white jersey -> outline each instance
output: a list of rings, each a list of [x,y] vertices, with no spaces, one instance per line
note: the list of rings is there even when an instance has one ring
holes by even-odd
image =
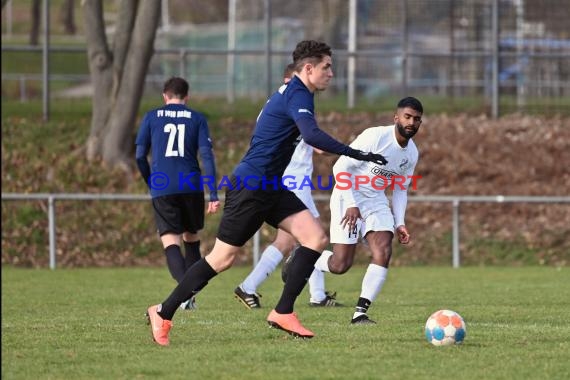
[[[418,150],[411,138],[406,147],[401,147],[396,139],[396,125],[367,128],[350,144],[351,148],[382,154],[388,162],[385,166],[373,162],[359,161],[342,155],[333,166],[336,183],[333,194],[341,198],[346,207],[359,207],[361,215],[365,219],[372,213],[384,210],[389,210],[389,202],[385,192],[386,188],[393,189],[393,205],[392,209],[396,227],[404,224],[404,217],[407,200],[407,189],[419,157]]]
[[[311,180],[313,169],[313,147],[305,143],[301,138],[293,154],[290,162],[283,174],[284,183],[291,186],[291,191],[304,203],[315,218],[319,218],[319,213],[314,202],[312,195],[312,189],[308,186],[300,186],[304,179]]]
[[[305,143],[303,139],[301,139],[298,144],[292,156],[291,160],[289,164],[285,170],[283,176],[290,176],[301,179],[307,176],[311,178],[313,170],[313,147]]]

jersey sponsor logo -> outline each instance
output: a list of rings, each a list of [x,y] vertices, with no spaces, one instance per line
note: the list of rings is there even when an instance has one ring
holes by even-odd
[[[310,110],[302,108],[301,107],[298,111],[298,113],[308,113],[308,114],[312,115],[312,112]]]
[[[391,176],[396,176],[399,174],[395,172],[378,166],[373,166],[371,170],[371,173],[376,176],[381,176],[385,177],[389,179],[393,177]]]

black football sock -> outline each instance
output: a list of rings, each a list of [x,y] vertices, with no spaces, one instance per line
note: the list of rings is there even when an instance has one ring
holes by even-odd
[[[186,268],[185,264],[184,259],[181,252],[180,246],[173,244],[166,247],[164,251],[166,258],[168,268],[171,275],[177,282],[181,281],[184,275]]]
[[[282,314],[289,314],[293,312],[294,306],[296,299],[302,291],[314,269],[314,265],[320,255],[320,253],[304,246],[299,246],[289,266],[287,278],[284,287],[281,297],[275,308],[276,312]]]
[[[371,304],[371,301],[365,298],[360,297],[357,303],[355,310],[358,313],[362,313],[366,314]]]
[[[201,259],[187,270],[179,284],[162,304],[162,309],[158,314],[164,319],[171,320],[180,304],[193,296],[196,292],[196,291],[205,287],[209,280],[216,276],[217,272],[209,265],[205,259]]]
[[[188,242],[184,241],[185,251],[185,268],[187,269],[190,267],[201,258],[200,247],[200,240],[193,242]]]

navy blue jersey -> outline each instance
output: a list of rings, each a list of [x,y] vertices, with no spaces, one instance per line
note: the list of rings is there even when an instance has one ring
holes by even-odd
[[[201,191],[208,186],[202,186],[203,181],[197,156],[199,151],[204,164],[207,168],[206,174],[215,177],[215,171],[212,150],[212,146],[207,122],[204,116],[182,104],[169,104],[146,113],[142,120],[136,140],[137,150],[137,162],[143,159],[146,163],[146,156],[151,148],[152,161],[150,173],[147,173],[151,195],[153,197],[179,193],[187,193]],[[145,178],[144,169],[140,171]]]
[[[305,142],[317,148],[331,153],[342,154],[346,153],[349,147],[337,141],[319,129],[315,119],[314,106],[314,96],[296,75],[290,82],[281,86],[269,99],[258,116],[249,149],[234,171],[234,175],[244,178],[250,176],[260,179],[267,178],[281,177],[290,160],[301,135]]]

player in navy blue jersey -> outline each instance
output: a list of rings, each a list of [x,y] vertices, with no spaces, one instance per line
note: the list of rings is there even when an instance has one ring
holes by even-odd
[[[141,123],[136,141],[136,159],[139,170],[145,182],[150,188],[156,224],[164,249],[168,268],[172,276],[177,282],[181,281],[187,269],[201,258],[198,231],[204,227],[204,212],[205,204],[203,186],[204,182],[216,183],[215,161],[207,122],[203,115],[187,107],[189,85],[183,78],[173,77],[165,82],[163,92],[165,106],[152,110],[145,115]],[[210,201],[208,205],[208,213],[216,212],[219,206],[217,192],[215,186],[210,189]],[[185,309],[195,308],[194,297],[190,297],[180,306]],[[202,175],[198,160],[198,152],[206,172]],[[152,167],[148,164],[147,157],[150,149],[152,157]],[[181,251],[182,241],[184,245],[185,257]]]
[[[240,248],[251,238],[264,222],[290,233],[300,245],[289,267],[289,271],[280,300],[266,319],[269,324],[298,337],[311,338],[315,334],[303,326],[293,311],[295,301],[303,289],[321,252],[328,242],[327,234],[301,200],[292,192],[281,186],[281,178],[290,161],[296,145],[301,138],[308,144],[320,150],[361,160],[385,164],[386,160],[380,155],[354,149],[334,139],[319,128],[315,118],[314,105],[314,93],[326,89],[333,76],[331,50],[327,44],[315,41],[300,41],[292,55],[296,74],[289,83],[281,86],[269,99],[258,116],[249,149],[234,171],[231,186],[227,186],[224,210],[214,247],[210,253],[187,270],[182,280],[169,296],[160,304],[149,307],[147,311],[154,341],[160,345],[168,345],[172,319],[179,305],[208,283],[214,277],[231,266]]]

